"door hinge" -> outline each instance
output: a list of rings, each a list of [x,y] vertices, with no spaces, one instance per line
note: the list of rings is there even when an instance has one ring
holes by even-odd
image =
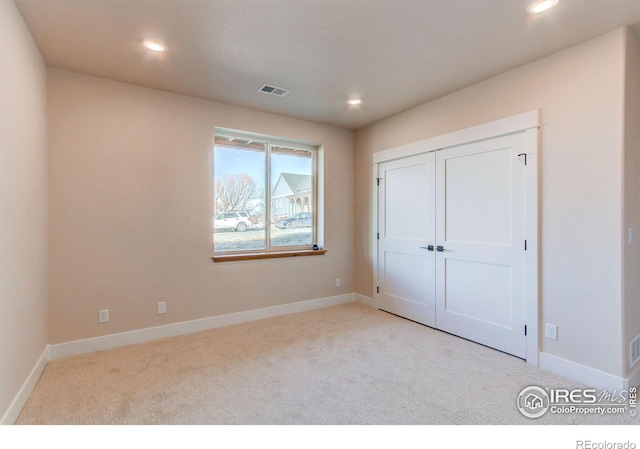
[[[526,167],[527,164],[527,154],[525,153],[521,153],[517,155],[519,156],[518,157],[524,156],[524,161]]]
[[[376,292],[379,293],[380,293],[380,288],[378,285],[376,288]]]
[[[524,328],[524,335],[527,336],[527,325],[525,325]]]
[[[527,240],[525,240],[524,243],[524,249],[526,252],[527,248]]]
[[[380,238],[380,233],[377,233],[377,240],[381,239]]]
[[[377,184],[379,187],[380,185],[380,181],[383,179],[381,178],[376,178]]]

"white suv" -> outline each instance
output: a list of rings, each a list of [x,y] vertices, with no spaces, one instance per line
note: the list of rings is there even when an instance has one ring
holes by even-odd
[[[214,230],[233,230],[241,232],[245,231],[249,227],[251,226],[251,222],[249,214],[244,211],[240,211],[236,212],[223,212],[214,217]]]

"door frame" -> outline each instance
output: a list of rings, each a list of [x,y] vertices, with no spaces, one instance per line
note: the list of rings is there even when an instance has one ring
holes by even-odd
[[[526,258],[526,291],[525,303],[527,328],[526,343],[526,360],[529,365],[539,366],[539,341],[540,335],[539,312],[540,305],[539,292],[539,274],[538,203],[538,160],[540,117],[539,109],[453,132],[374,153],[372,159],[373,198],[372,211],[372,222],[375,228],[372,234],[373,268],[373,282],[372,295],[375,307],[378,308],[379,265],[378,256],[378,243],[379,221],[378,211],[379,197],[378,180],[380,163],[456,146],[517,133],[524,133],[524,146],[523,151],[526,155],[527,170],[526,175],[525,200],[527,245]]]

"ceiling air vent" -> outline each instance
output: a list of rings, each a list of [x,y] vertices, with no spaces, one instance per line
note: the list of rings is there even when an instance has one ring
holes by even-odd
[[[289,93],[289,89],[287,89],[267,84],[263,84],[258,90],[258,91],[272,95],[282,97]]]

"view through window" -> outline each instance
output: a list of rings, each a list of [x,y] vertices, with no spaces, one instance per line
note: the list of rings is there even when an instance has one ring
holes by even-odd
[[[315,242],[316,229],[315,160],[316,147],[282,142],[276,138],[252,137],[247,134],[216,130],[214,151],[214,185],[215,211],[212,223],[213,231],[214,253],[243,253],[300,249],[310,249]]]

